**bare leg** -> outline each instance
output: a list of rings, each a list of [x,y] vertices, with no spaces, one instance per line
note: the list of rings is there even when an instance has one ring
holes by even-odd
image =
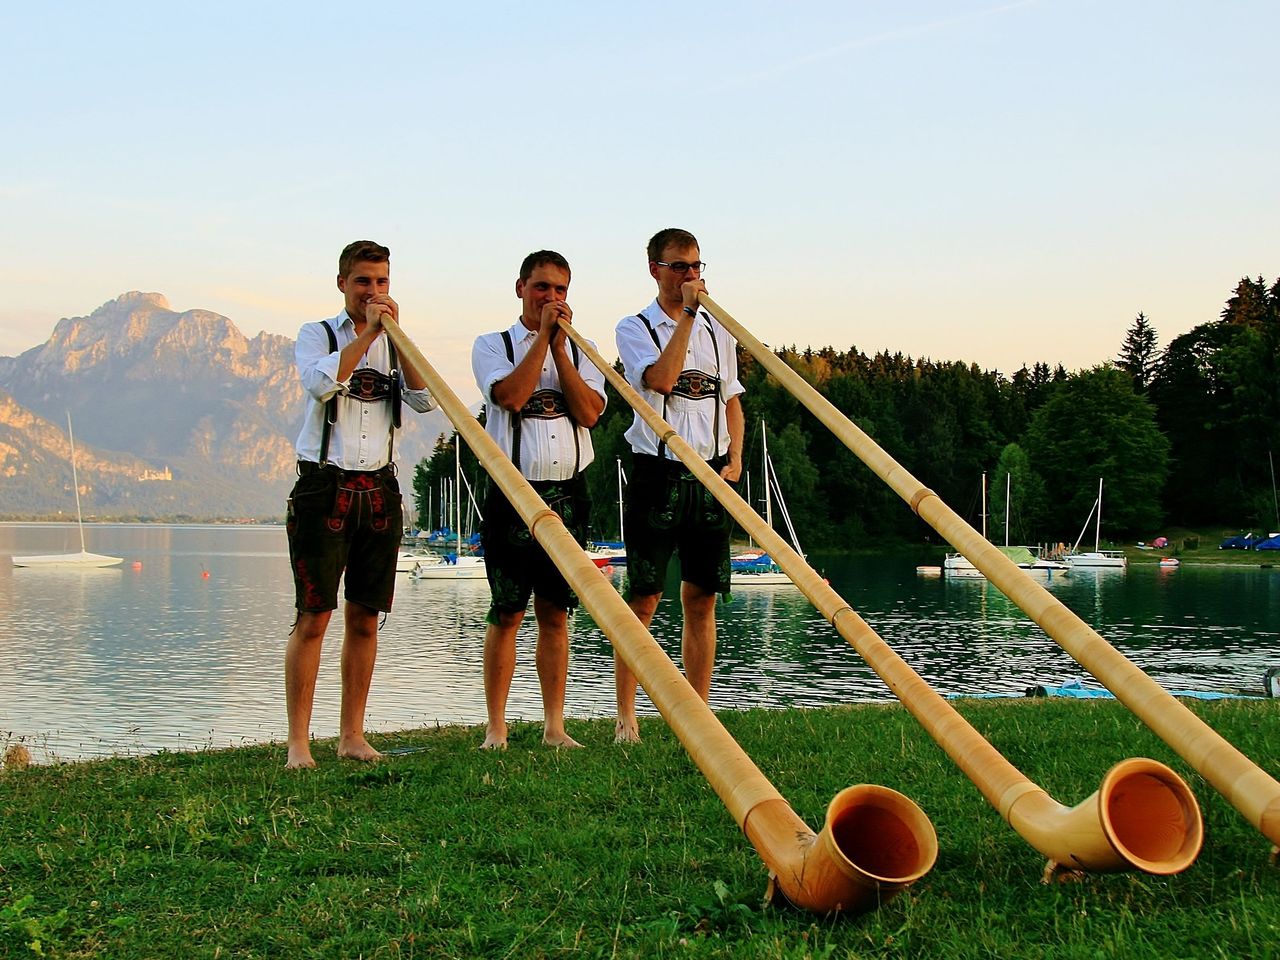
[[[314,613],[301,612],[287,643],[285,657],[285,686],[288,729],[286,767],[290,769],[316,766],[310,750],[310,723],[323,639],[332,611]]]
[[[499,624],[488,624],[485,637],[483,660],[483,673],[487,714],[486,735],[480,749],[506,749],[508,732],[505,715],[507,701],[515,667],[515,655],[516,636],[524,615],[524,610],[513,613],[498,613]]]
[[[550,746],[575,748],[583,746],[567,734],[564,724],[564,706],[569,655],[569,645],[567,625],[567,611],[535,595],[534,609],[538,627],[538,635],[535,659],[544,707],[544,728],[543,743]]]
[[[383,756],[369,744],[364,735],[364,719],[377,650],[377,623],[379,612],[361,604],[347,601],[345,605],[345,633],[341,662],[342,688],[339,741],[337,752],[339,757],[369,762],[379,759]]]
[[[704,701],[708,701],[716,650],[715,593],[691,583],[683,582],[681,586],[681,595],[683,611],[682,657],[686,679]]]
[[[640,743],[635,707],[637,683],[635,675],[615,649],[614,657],[615,669],[615,687],[617,706],[617,718],[615,726],[615,743]],[[645,628],[649,628],[661,597],[661,592],[648,595],[633,595],[629,602],[630,608]]]

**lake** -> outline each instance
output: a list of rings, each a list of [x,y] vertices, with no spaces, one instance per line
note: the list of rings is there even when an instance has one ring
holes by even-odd
[[[277,526],[95,524],[85,527],[88,550],[126,558],[122,567],[90,570],[13,568],[9,556],[79,551],[75,524],[0,524],[0,745],[21,740],[39,762],[284,740],[283,651],[292,621],[292,589],[284,530]],[[1263,670],[1279,661],[1280,570],[1185,565],[1173,570],[1148,567],[1055,575],[1048,589],[1165,688],[1260,695]],[[1022,693],[1030,685],[1087,677],[1080,667],[989,582],[917,577],[915,555],[887,553],[873,556],[818,556],[811,559],[836,589],[907,662],[942,694]],[[759,586],[740,589],[720,611],[720,643],[711,706],[722,709],[816,706],[892,699],[886,688],[849,645],[792,588]],[[372,733],[433,725],[483,723],[482,649],[487,583],[417,580],[403,576],[384,629],[367,713]],[[583,610],[571,625],[572,654],[565,712],[572,719],[613,715],[612,647]],[[533,659],[532,613],[518,640],[518,664],[507,711],[512,719],[540,721],[541,705]],[[336,617],[326,642],[313,719],[315,736],[337,735],[339,625]],[[673,584],[654,619],[654,636],[678,657],[679,609]],[[640,713],[656,714],[642,692]]]

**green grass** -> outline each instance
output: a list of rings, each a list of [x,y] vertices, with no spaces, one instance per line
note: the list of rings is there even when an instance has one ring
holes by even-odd
[[[1133,873],[1092,876],[1079,883],[1042,885],[1040,856],[1010,830],[904,710],[896,706],[721,714],[723,722],[802,817],[816,829],[832,796],[849,783],[876,782],[906,792],[926,810],[939,832],[940,856],[933,872],[879,910],[858,918],[829,918],[761,904],[766,869],[663,721],[642,721],[643,744],[623,749],[610,744],[612,721],[570,721],[570,731],[589,749],[557,752],[539,746],[540,726],[518,724],[506,754],[481,753],[478,729],[442,728],[379,738],[378,745],[425,747],[369,767],[335,760],[332,741],[318,744],[316,771],[284,771],[282,747],[265,747],[40,767],[0,774],[0,956],[113,957],[935,957],[1276,957],[1280,934],[1280,870],[1268,862],[1269,843],[1116,702],[967,701],[959,708],[1011,761],[1063,803],[1074,805],[1093,793],[1107,767],[1126,756],[1147,755],[1171,764],[1187,778],[1203,807],[1207,839],[1201,859],[1181,876],[1162,878]],[[1193,703],[1191,707],[1276,777],[1280,701]]]

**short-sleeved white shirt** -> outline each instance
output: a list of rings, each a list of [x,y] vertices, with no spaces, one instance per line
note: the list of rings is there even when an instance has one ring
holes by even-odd
[[[705,312],[700,312],[691,335],[682,371],[682,382],[697,384],[699,374],[719,377],[719,388],[714,395],[695,397],[678,387],[667,397],[644,386],[644,372],[657,360],[675,332],[676,322],[669,318],[656,299],[640,313],[648,319],[657,338],[657,344],[638,315],[621,318],[616,328],[617,347],[629,382],[655,411],[662,415],[681,437],[705,460],[728,453],[730,440],[725,406],[730,399],[743,393],[745,389],[739,381],[735,341],[723,327]],[[635,453],[657,455],[659,438],[637,414],[625,435]],[[677,459],[668,447],[663,452],[668,459]]]
[[[342,470],[373,471],[386,466],[392,422],[392,410],[390,402],[364,403],[348,397],[349,382],[336,381],[340,360],[340,351],[357,338],[354,324],[345,309],[335,317],[320,322],[329,326],[334,332],[337,350],[331,351],[327,335],[318,323],[307,323],[300,329],[295,346],[295,362],[306,397],[302,428],[295,446],[299,459],[318,463],[322,442],[326,403],[335,394],[339,395],[336,423],[332,425],[327,460]],[[385,374],[390,372],[391,363],[386,334],[375,339],[355,369],[368,367]],[[427,412],[435,407],[435,401],[427,390],[406,389],[401,373],[402,397],[405,405],[418,412]]]
[[[567,417],[546,418],[525,416],[521,422],[520,470],[528,480],[564,480],[573,477],[576,467],[579,472],[592,462],[594,455],[589,428],[575,424]],[[473,374],[487,406],[486,430],[506,455],[512,459],[512,437],[517,416],[494,401],[492,394],[494,385],[508,376],[529,352],[538,333],[518,321],[506,331],[512,340],[513,358],[508,359],[502,332],[487,333],[477,338],[472,351]],[[546,390],[563,393],[554,359],[548,349],[534,393]],[[587,357],[579,352],[577,368],[585,383],[604,399],[604,376]],[[575,352],[570,343],[565,347],[571,359]]]

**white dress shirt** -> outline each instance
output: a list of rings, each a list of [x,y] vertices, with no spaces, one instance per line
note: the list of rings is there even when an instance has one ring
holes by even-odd
[[[646,370],[659,359],[660,351],[642,320],[634,315],[622,318],[616,328],[616,341],[627,379],[646,401],[705,460],[727,454],[730,441],[725,406],[730,399],[743,393],[745,389],[739,381],[735,341],[720,324],[704,312],[700,312],[690,336],[682,371],[697,371],[719,377],[719,388],[715,397],[696,399],[672,392],[668,397],[646,387],[643,380]],[[637,413],[625,435],[635,453],[657,456],[659,439]],[[675,332],[677,323],[669,317],[655,299],[642,313],[649,321],[663,350]],[[668,447],[663,451],[667,459],[677,459]],[[717,421],[720,435],[715,435]]]
[[[339,394],[336,423],[332,424],[327,460],[342,470],[371,471],[387,466],[392,419],[392,402],[362,402],[346,396],[349,383],[336,381],[342,349],[356,339],[354,324],[345,309],[335,317],[320,322],[329,325],[336,335],[337,351],[331,351],[326,333],[315,323],[304,324],[299,332],[295,348],[296,365],[306,397],[302,428],[296,444],[299,460],[319,462],[326,403],[335,394]],[[390,372],[390,356],[386,334],[376,338],[355,369],[370,367],[383,375]],[[437,405],[428,391],[406,389],[401,375],[403,403],[418,412],[427,412]]]
[[[578,473],[595,459],[590,430],[564,417],[549,419],[525,416],[521,424],[520,470],[525,479],[538,481],[570,479],[575,473],[575,458]],[[508,359],[502,332],[483,334],[474,343],[472,354],[473,374],[486,404],[486,430],[506,455],[512,459],[512,439],[517,415],[505,409],[493,399],[492,391],[495,384],[509,376],[529,352],[537,335],[519,320],[506,331],[512,339],[513,359]],[[579,353],[577,368],[585,383],[601,397],[605,399],[604,376],[586,356]],[[563,393],[553,356],[549,348],[542,365],[535,391],[550,390]],[[571,360],[575,352],[571,343],[566,343],[566,350]]]

